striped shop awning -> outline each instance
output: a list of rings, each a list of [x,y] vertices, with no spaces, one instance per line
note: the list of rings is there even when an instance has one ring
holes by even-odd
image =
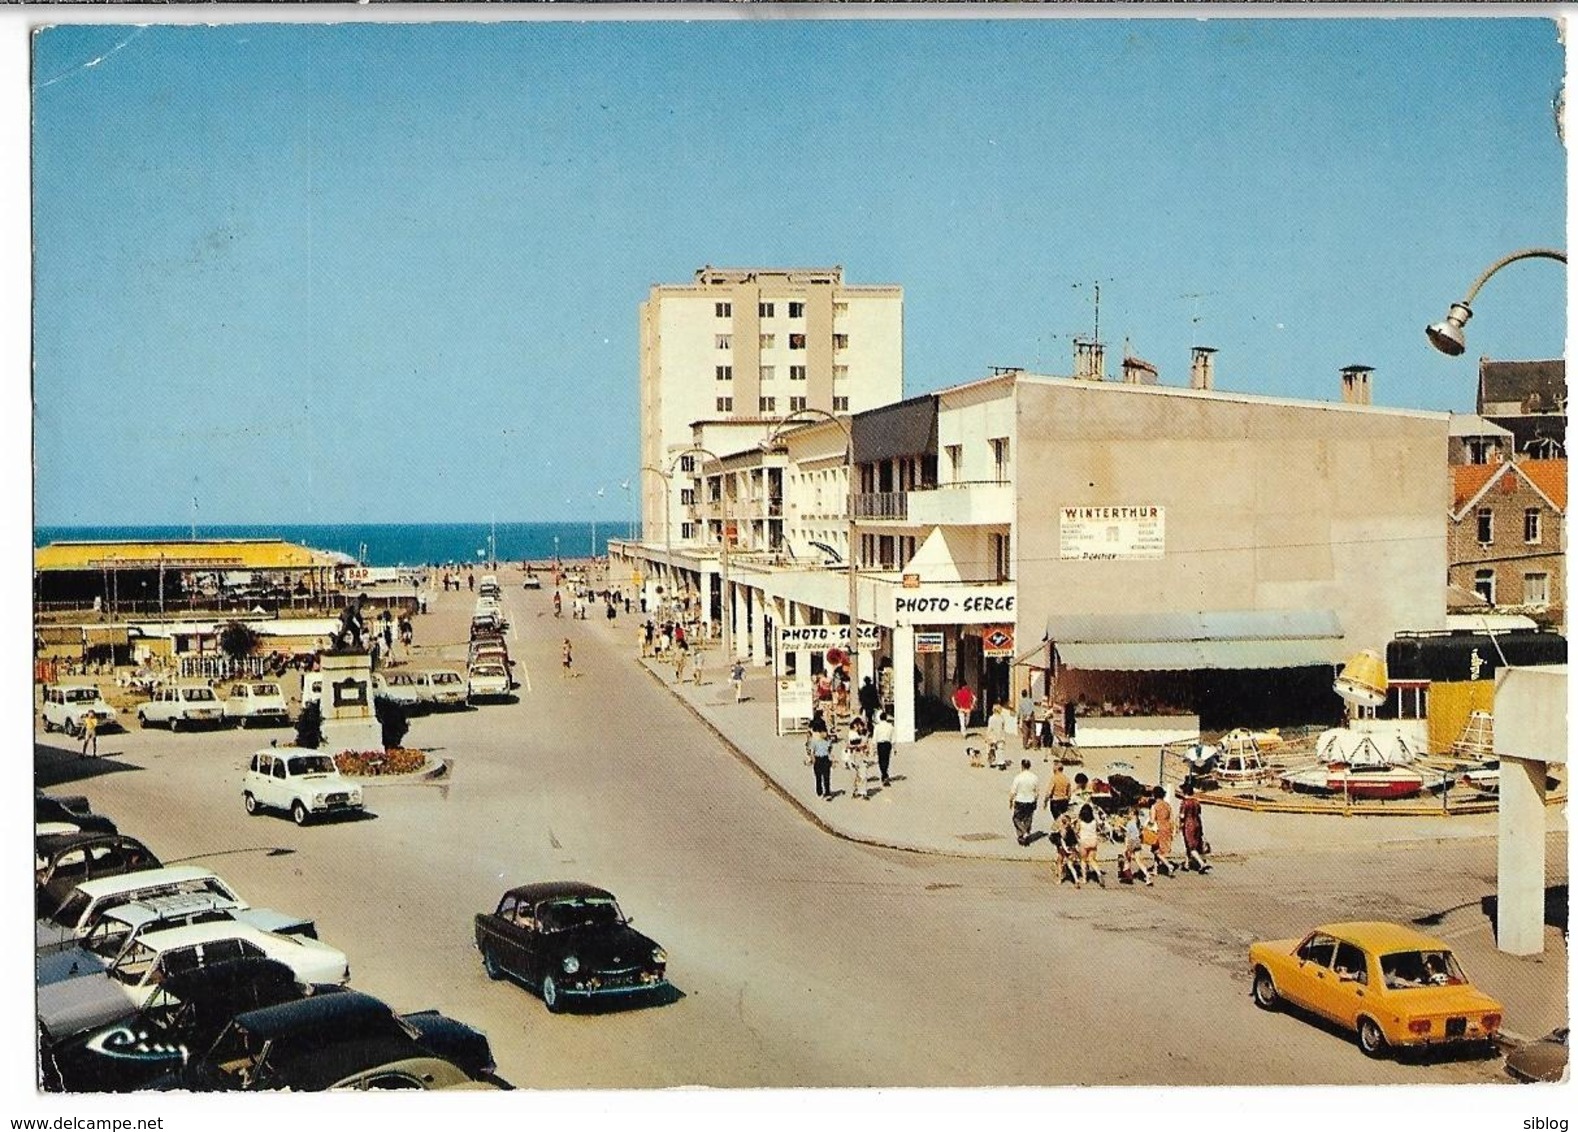
[[[1063,664],[1074,668],[1101,671],[1259,670],[1342,663],[1345,651],[1340,621],[1331,610],[1284,610],[1280,611],[1218,611],[1193,613],[1052,615],[1045,631]]]

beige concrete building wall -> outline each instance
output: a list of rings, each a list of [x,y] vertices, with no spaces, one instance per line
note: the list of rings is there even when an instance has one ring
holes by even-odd
[[[1395,631],[1439,622],[1447,556],[1444,517],[1451,498],[1442,470],[1447,446],[1447,415],[1234,396],[1189,390],[1021,377],[1017,390],[1015,552],[1021,634],[1028,640],[1052,613],[1331,609],[1339,616],[1349,649],[1383,646]],[[1060,548],[1060,508],[1066,506],[1155,506],[1165,508],[1165,553],[1155,559],[1063,560]]]

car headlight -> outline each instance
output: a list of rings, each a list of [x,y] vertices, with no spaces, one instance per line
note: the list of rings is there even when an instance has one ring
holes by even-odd
[[[362,799],[362,791],[360,787],[353,787],[349,793],[350,800],[354,803],[361,803]]]
[[[324,805],[326,801],[325,793],[321,792],[316,792],[312,795],[313,805],[320,807]]]
[[[562,961],[562,968],[566,974],[573,974],[577,972],[580,966],[578,958],[573,955],[566,955]]]
[[[654,948],[651,955],[651,961],[656,964],[661,964],[666,965],[668,957],[666,951],[660,946]]]

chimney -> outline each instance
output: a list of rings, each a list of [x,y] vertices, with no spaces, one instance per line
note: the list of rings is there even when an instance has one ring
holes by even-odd
[[[1127,384],[1144,385],[1157,385],[1159,381],[1159,373],[1156,366],[1135,356],[1126,354],[1123,360],[1122,371],[1122,381]]]
[[[1075,378],[1096,381],[1105,381],[1104,362],[1104,347],[1102,343],[1093,340],[1075,339]]]
[[[1350,404],[1367,405],[1371,404],[1371,376],[1374,368],[1361,365],[1351,365],[1341,369],[1342,402]]]
[[[1190,381],[1190,388],[1209,391],[1214,388],[1214,355],[1216,348],[1205,346],[1192,347]]]

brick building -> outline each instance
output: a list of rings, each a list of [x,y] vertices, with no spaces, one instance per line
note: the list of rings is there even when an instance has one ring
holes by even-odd
[[[1564,557],[1567,460],[1561,459],[1458,465],[1449,469],[1453,479],[1453,498],[1448,537],[1448,582],[1459,589],[1477,593],[1496,609],[1523,612],[1543,622],[1563,628],[1565,583]]]

